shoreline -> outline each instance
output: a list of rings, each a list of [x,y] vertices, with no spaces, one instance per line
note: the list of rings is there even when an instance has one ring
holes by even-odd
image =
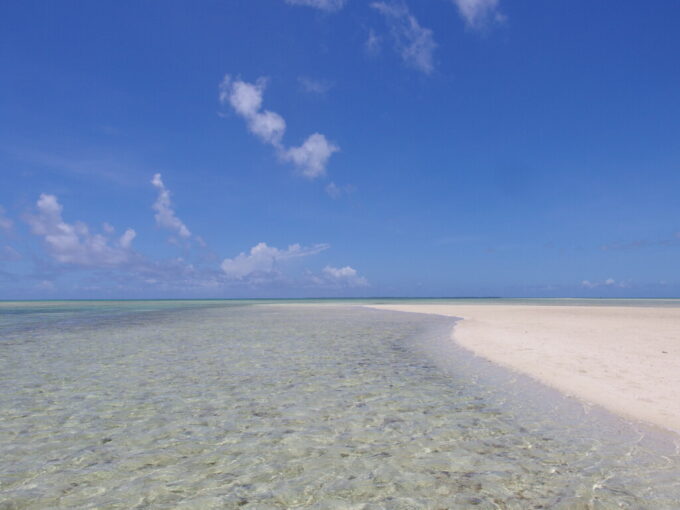
[[[509,369],[526,375],[565,394],[602,407],[625,418],[645,422],[680,435],[680,309],[664,307],[630,307],[498,304],[386,304],[365,306],[376,309],[447,316],[459,318],[451,334],[452,341],[476,355]]]

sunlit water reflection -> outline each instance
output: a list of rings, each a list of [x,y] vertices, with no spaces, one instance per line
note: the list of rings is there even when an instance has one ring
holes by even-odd
[[[221,305],[216,303],[191,306],[168,305],[109,309],[86,317],[86,312],[73,312],[67,323],[3,317],[0,345],[0,508],[243,508],[250,509],[315,508],[323,509],[568,508],[680,508],[680,461],[675,438],[617,418],[562,397],[474,357],[450,343],[451,319],[342,306]]]

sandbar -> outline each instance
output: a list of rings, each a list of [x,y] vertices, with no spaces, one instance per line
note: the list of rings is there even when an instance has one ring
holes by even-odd
[[[486,359],[529,376],[566,394],[603,407],[624,417],[646,422],[680,434],[680,307],[526,305],[518,304],[387,304],[370,307],[388,310],[442,315],[461,318],[454,327],[452,337],[459,345]]]

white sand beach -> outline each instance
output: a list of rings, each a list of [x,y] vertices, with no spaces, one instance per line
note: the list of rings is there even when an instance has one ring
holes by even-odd
[[[609,306],[586,306],[498,304],[461,305],[451,304],[397,304],[372,306],[381,309],[460,317],[452,336],[458,344],[491,361],[528,375],[565,393],[604,407],[627,418],[645,421],[680,433],[680,308]]]

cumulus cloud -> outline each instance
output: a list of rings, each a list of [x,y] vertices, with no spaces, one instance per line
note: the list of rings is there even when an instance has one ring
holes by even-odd
[[[119,239],[112,239],[101,234],[92,233],[84,222],[69,224],[62,219],[62,207],[59,203],[56,196],[48,194],[41,194],[36,204],[37,214],[28,215],[26,219],[31,228],[33,233],[42,237],[51,256],[59,263],[77,265],[87,267],[116,267],[130,262],[135,257],[131,247],[132,242],[136,235],[134,229],[127,229]]]
[[[221,104],[231,106],[235,112],[244,119],[249,130],[264,142],[274,147],[282,160],[292,162],[303,176],[310,178],[315,178],[324,175],[331,155],[339,150],[336,145],[328,141],[323,134],[315,133],[311,135],[298,147],[294,146],[287,148],[283,145],[282,141],[286,128],[286,123],[282,116],[274,112],[262,109],[263,96],[267,83],[266,79],[260,78],[254,83],[250,83],[239,80],[234,80],[226,74],[219,88],[219,99]]]
[[[249,83],[238,80],[232,82],[231,78],[227,75],[220,86],[220,101],[224,104],[228,103],[241,116],[245,119],[249,130],[264,142],[278,147],[285,132],[286,126],[285,120],[278,114],[267,110],[261,111],[264,90],[267,84],[267,80],[261,77],[254,83]]]
[[[231,279],[241,280],[253,277],[269,277],[277,275],[280,271],[280,264],[291,259],[304,257],[317,254],[329,248],[329,244],[317,244],[310,247],[303,247],[298,244],[291,245],[286,249],[280,249],[269,246],[262,241],[255,246],[247,253],[240,253],[237,257],[224,259],[221,265],[222,271]]]
[[[498,5],[500,0],[452,0],[457,7],[461,16],[469,28],[476,29],[481,29],[485,27],[491,22],[501,22],[506,18],[499,12]]]
[[[327,163],[331,155],[335,152],[339,151],[339,147],[329,142],[323,134],[315,133],[308,137],[302,145],[298,147],[292,147],[283,153],[283,158],[293,162],[298,168],[301,174],[309,178],[315,178],[324,175]]]
[[[384,16],[388,25],[397,50],[406,64],[426,74],[430,74],[434,70],[433,53],[437,45],[434,41],[432,30],[420,26],[416,18],[412,15],[404,2],[374,2],[370,5]]]
[[[185,225],[176,215],[171,203],[170,192],[165,186],[162,180],[161,173],[156,173],[151,182],[158,190],[158,196],[152,207],[156,211],[155,218],[156,222],[159,227],[165,228],[174,232],[181,237],[186,239],[190,237],[191,233]]]
[[[368,285],[368,281],[364,277],[360,276],[354,268],[347,266],[338,268],[330,266],[326,266],[322,271],[323,279],[329,283],[347,287],[363,287]]]
[[[5,216],[5,210],[0,204],[0,230],[9,231],[12,229],[13,223],[10,219]]]
[[[224,259],[221,265],[222,271],[228,282],[258,287],[274,285],[284,286],[299,285],[320,289],[343,289],[364,287],[368,286],[368,281],[353,268],[349,266],[340,267],[326,266],[319,272],[305,270],[303,275],[297,277],[285,269],[286,263],[292,260],[312,256],[330,248],[329,244],[318,244],[307,247],[296,244],[291,245],[285,249],[280,249],[261,242],[251,248],[249,252],[243,252],[233,258]]]
[[[84,271],[80,288],[89,292],[131,292],[141,295],[162,292],[185,295],[222,295],[226,289],[237,289],[241,292],[284,292],[288,289],[348,289],[367,285],[367,281],[349,266],[341,267],[328,266],[314,274],[294,262],[320,253],[330,248],[328,244],[307,245],[293,244],[285,248],[278,248],[262,242],[232,258],[218,259],[213,253],[186,251],[184,257],[156,260],[152,260],[133,250],[135,231],[129,228],[120,233],[107,221],[96,233],[84,222],[67,222],[63,216],[63,208],[55,195],[41,194],[32,213],[24,217],[34,234],[43,239],[46,253],[55,264],[36,258],[37,270],[31,277],[35,281],[43,280],[52,282],[63,273]],[[0,245],[0,264],[23,259],[21,254],[8,245]],[[154,184],[164,196],[167,192],[160,175],[155,175]],[[168,198],[159,211],[171,211],[171,205]],[[0,279],[10,280],[13,276],[0,270]],[[180,233],[181,227],[170,221],[175,232]],[[199,238],[192,235],[197,243]]]
[[[285,0],[287,4],[293,5],[306,6],[329,12],[337,11],[344,7],[346,0]]]

